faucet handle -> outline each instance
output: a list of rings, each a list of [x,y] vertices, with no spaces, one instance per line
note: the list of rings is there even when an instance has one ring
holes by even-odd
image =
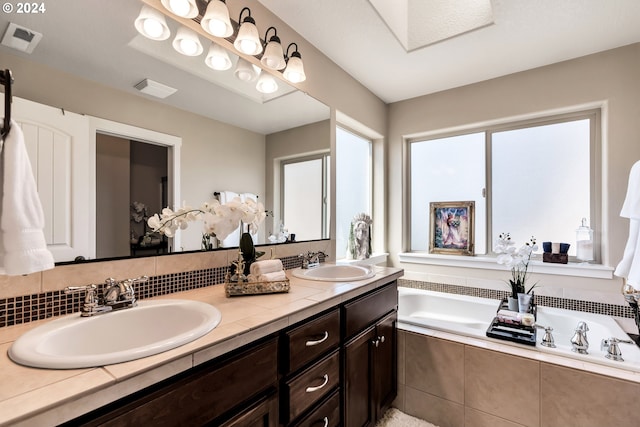
[[[577,326],[575,330],[576,332],[580,332],[585,333],[590,330],[586,322],[582,321],[580,321]]]
[[[536,324],[536,327],[544,329],[545,333],[540,344],[543,346],[550,348],[554,348],[556,347],[552,333],[553,329],[552,327],[548,326],[547,327],[540,325]]]
[[[81,316],[85,317],[90,315],[98,309],[97,285],[93,284],[83,286],[69,286],[64,289],[65,294],[85,293],[84,303],[82,305],[81,310]]]
[[[602,339],[601,344],[601,351],[607,350],[606,358],[616,361],[625,361],[622,357],[622,353],[619,348],[618,343],[635,343],[630,340],[623,340],[613,337],[608,339]]]

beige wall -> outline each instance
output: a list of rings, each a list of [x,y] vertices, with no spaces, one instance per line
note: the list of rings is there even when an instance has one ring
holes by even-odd
[[[387,234],[393,265],[403,267],[407,273],[426,273],[445,276],[465,276],[477,278],[479,284],[484,279],[504,279],[504,272],[496,271],[439,267],[400,263],[397,254],[405,250],[403,236],[405,232],[406,222],[403,216],[405,155],[403,137],[414,134],[519,116],[593,103],[604,103],[606,107],[603,131],[603,178],[602,183],[603,205],[603,258],[606,264],[615,266],[621,258],[627,236],[628,221],[618,216],[626,191],[629,169],[640,157],[640,43],[471,85],[391,104],[389,109],[388,184],[388,225]],[[536,278],[545,287],[579,288],[592,291],[619,293],[621,281],[544,275]]]

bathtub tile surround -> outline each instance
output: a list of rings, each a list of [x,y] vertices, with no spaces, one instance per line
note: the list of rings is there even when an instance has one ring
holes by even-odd
[[[633,319],[634,314],[630,306],[608,303],[542,295],[536,293],[535,298],[536,304],[543,306],[605,315],[615,317]],[[466,286],[462,285],[430,282],[418,280],[399,279],[398,286],[418,289],[422,289],[446,293],[461,295],[466,295],[484,298],[500,300],[508,296],[510,292],[506,290],[500,290]]]
[[[482,347],[477,342],[463,343],[454,343],[450,340],[401,329],[399,333],[399,343],[404,343],[404,348],[399,347],[399,354],[406,353],[399,361],[404,361],[406,373],[405,382],[399,376],[399,397],[393,404],[407,414],[424,419],[441,427],[560,427],[578,426],[583,427],[609,426],[632,427],[637,425],[635,406],[628,404],[630,397],[640,395],[640,382],[620,379],[537,360]],[[463,401],[451,400],[451,389],[441,386],[449,381],[455,370],[463,376],[462,382],[456,380],[457,393],[462,393]],[[430,375],[429,381],[414,381],[410,373],[412,364],[421,364],[420,370]],[[450,354],[452,358],[440,357],[429,357],[435,353]],[[410,352],[418,357],[409,357]]]
[[[0,328],[73,313],[79,311],[83,296],[79,294],[66,295],[63,289],[67,286],[79,286],[93,283],[100,284],[108,277],[123,279],[149,275],[149,281],[136,287],[137,299],[143,299],[211,286],[224,283],[224,278],[229,260],[237,257],[237,248],[224,251],[196,252],[187,254],[175,254],[168,256],[137,258],[93,263],[63,265],[46,272],[14,277],[0,276]],[[311,250],[328,252],[328,240],[262,247],[260,249],[270,256],[272,250],[282,260],[285,270],[301,266],[301,260],[297,254]],[[22,290],[26,294],[18,293],[16,289]]]
[[[405,377],[407,386],[427,392],[457,403],[464,403],[464,360],[463,345],[451,342],[445,342],[432,346],[432,341],[424,343],[416,335],[407,335],[405,341],[405,353],[404,358],[413,362],[406,365]],[[446,367],[445,371],[438,370]]]

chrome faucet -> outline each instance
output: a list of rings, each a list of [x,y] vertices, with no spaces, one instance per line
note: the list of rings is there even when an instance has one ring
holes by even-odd
[[[307,269],[311,268],[316,267],[320,264],[319,257],[322,256],[325,258],[329,256],[322,251],[314,252],[309,251],[307,254],[301,254],[298,256],[303,258],[302,267],[303,269]]]
[[[89,317],[109,312],[127,308],[135,307],[137,304],[133,285],[149,281],[147,275],[142,277],[120,281],[110,278],[105,280],[104,291],[99,295],[98,287],[94,284],[85,286],[69,287],[65,288],[65,293],[69,294],[85,292],[85,298],[80,310],[82,317]]]
[[[576,327],[575,332],[570,341],[572,345],[572,351],[576,352],[580,354],[588,354],[589,343],[587,339],[586,332],[589,331],[588,325],[584,321],[580,321]]]
[[[622,357],[622,353],[619,348],[618,344],[621,343],[634,344],[634,342],[630,340],[623,340],[613,337],[607,339],[602,339],[601,344],[601,351],[607,350],[605,357],[611,360],[618,361],[625,361]]]

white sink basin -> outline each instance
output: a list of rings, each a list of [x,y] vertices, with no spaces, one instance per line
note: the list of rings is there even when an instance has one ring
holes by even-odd
[[[332,265],[322,265],[308,269],[297,268],[292,270],[292,274],[296,277],[311,280],[340,282],[345,281],[356,281],[372,277],[376,274],[370,266],[350,265]]]
[[[206,334],[217,326],[221,319],[221,313],[217,308],[202,302],[186,300],[158,300],[156,301],[140,301],[136,307],[90,317],[82,317],[78,314],[53,320],[29,331],[18,338],[8,351],[9,357],[17,363],[38,368],[67,369],[93,367],[128,361],[167,351],[192,341]]]

